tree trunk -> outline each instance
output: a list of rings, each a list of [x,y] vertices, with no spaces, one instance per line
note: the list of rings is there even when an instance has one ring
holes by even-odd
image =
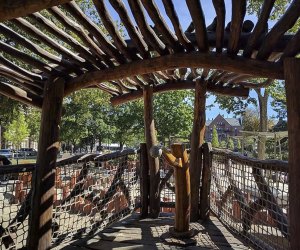
[[[299,166],[300,158],[299,150],[300,146],[300,92],[299,84],[300,74],[300,59],[292,58],[288,58],[284,60],[284,70],[286,82],[285,81],[286,96],[287,102],[288,124],[288,135],[289,157],[288,161],[289,167],[289,204],[290,240],[290,249],[300,249],[300,225],[299,221],[300,217],[300,201],[299,197],[300,189],[300,170]]]
[[[51,243],[52,229],[51,231],[52,224],[53,204],[55,188],[55,171],[57,155],[59,147],[59,130],[61,119],[61,115],[64,92],[65,81],[60,78],[53,81],[48,81],[45,86],[44,93],[44,99],[42,109],[42,113],[40,130],[39,147],[37,161],[37,167],[35,170],[33,181],[33,191],[31,207],[31,211],[29,219],[29,228],[27,248],[33,250],[39,250],[50,249]]]
[[[205,123],[205,113],[206,91],[206,81],[197,79],[196,81],[195,92],[194,113],[193,128],[191,138],[190,168],[191,180],[190,178],[191,186],[191,215],[190,217],[191,221],[197,221],[199,218],[199,207],[200,185],[200,180],[202,164],[201,158],[199,156],[200,148],[204,141]]]
[[[268,91],[266,89],[264,95],[261,94],[261,89],[256,89],[256,90],[258,97],[259,104],[260,118],[260,132],[267,132],[268,128],[268,120],[267,107],[269,95]],[[266,149],[265,144],[266,146],[266,137],[264,136],[259,136],[258,141],[258,158],[263,160],[266,159],[265,153]]]
[[[153,115],[153,87],[148,85],[144,87],[144,93],[143,91],[144,99],[144,115],[145,131],[145,135],[147,147],[148,158],[150,174],[150,192],[149,197],[150,215],[152,218],[156,218],[159,216],[160,208],[160,198],[159,185],[160,181],[159,166],[159,158],[154,158],[150,156],[150,148],[157,143],[156,137],[154,120]]]

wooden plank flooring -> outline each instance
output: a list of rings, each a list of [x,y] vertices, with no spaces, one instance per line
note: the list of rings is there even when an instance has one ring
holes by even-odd
[[[76,241],[71,242],[68,246],[60,247],[55,249],[73,250],[77,249],[88,250],[106,250],[115,249],[122,250],[127,249],[132,250],[143,249],[147,250],[158,249],[210,249],[235,249],[239,250],[251,248],[238,238],[230,233],[219,221],[216,217],[211,217],[211,220],[202,225],[198,223],[191,223],[191,227],[199,232],[194,238],[198,243],[194,246],[184,247],[175,246],[171,246],[165,243],[162,239],[164,236],[168,235],[169,229],[174,223],[174,218],[169,216],[162,216],[157,219],[147,219],[139,220],[138,214],[134,214],[116,223],[105,229],[99,234],[88,240],[81,239]]]

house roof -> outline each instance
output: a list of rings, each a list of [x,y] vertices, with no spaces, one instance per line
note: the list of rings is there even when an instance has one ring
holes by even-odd
[[[207,120],[205,124],[206,126],[210,126],[211,123],[218,117],[220,117],[226,121],[229,125],[234,126],[241,126],[240,121],[236,118],[225,118],[219,114],[217,117],[211,120]]]
[[[238,119],[234,118],[225,118],[226,121],[232,126],[241,126],[240,121]]]

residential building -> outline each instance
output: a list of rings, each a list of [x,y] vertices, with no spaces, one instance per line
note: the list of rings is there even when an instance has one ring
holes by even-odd
[[[216,126],[219,138],[219,141],[225,140],[228,136],[236,136],[240,135],[240,130],[242,130],[242,128],[240,120],[236,118],[225,118],[221,115],[220,114],[212,120],[207,120],[206,123],[205,137],[205,141],[211,141],[212,139],[212,135],[213,127]]]

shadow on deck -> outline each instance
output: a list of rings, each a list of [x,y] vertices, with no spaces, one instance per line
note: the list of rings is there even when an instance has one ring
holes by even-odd
[[[174,218],[167,214],[163,214],[157,219],[139,219],[139,214],[133,214],[103,230],[102,232],[90,239],[81,239],[72,242],[65,246],[60,246],[56,249],[70,250],[81,249],[91,250],[92,249],[106,249],[104,250],[117,249],[182,249],[184,248],[177,246],[169,245],[163,242],[162,237],[168,233],[169,229],[174,223]],[[211,216],[209,221],[203,224],[197,223],[191,223],[191,227],[200,232],[193,238],[198,242],[193,246],[185,247],[184,249],[249,249],[249,245],[245,244],[241,239],[231,234],[221,223],[216,217]]]

